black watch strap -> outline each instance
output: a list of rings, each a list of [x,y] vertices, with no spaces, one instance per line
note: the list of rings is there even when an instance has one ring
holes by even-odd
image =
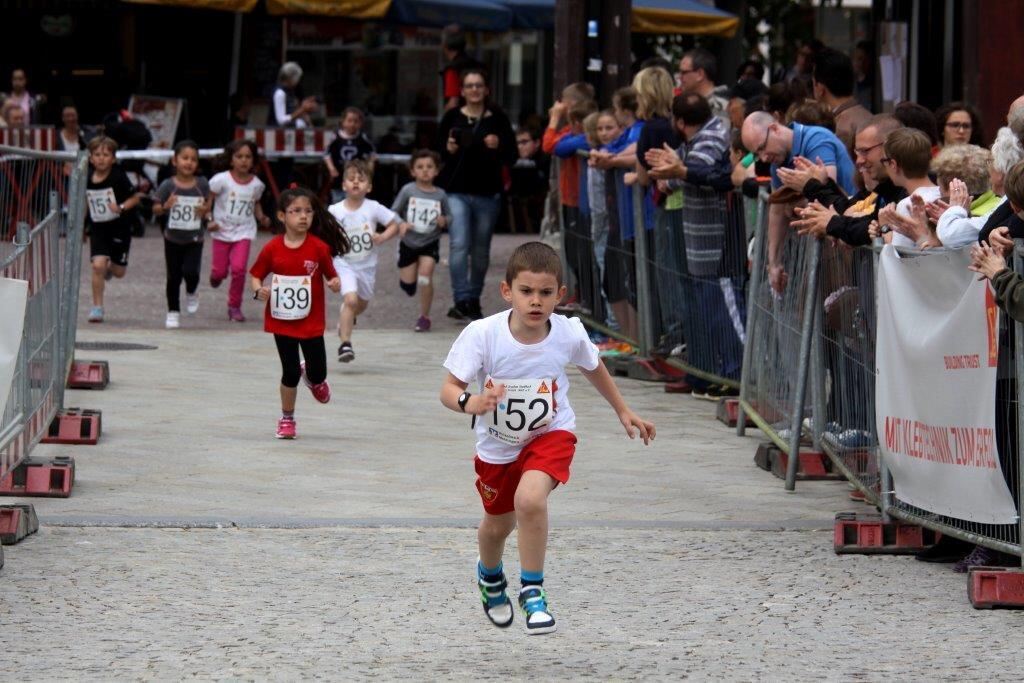
[[[459,396],[458,400],[458,404],[461,411],[465,412],[468,401],[472,396],[470,392],[466,391]]]

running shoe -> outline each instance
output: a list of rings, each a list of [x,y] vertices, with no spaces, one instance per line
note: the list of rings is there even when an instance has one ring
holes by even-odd
[[[103,307],[99,306],[95,306],[90,309],[88,317],[88,322],[93,323],[99,323],[103,322],[104,318],[104,311]]]
[[[414,327],[414,332],[426,332],[430,331],[431,327],[431,321],[428,317],[424,316],[420,316],[417,321]]]
[[[282,417],[278,422],[276,434],[276,438],[281,439],[294,439],[297,437],[296,428],[296,423],[294,418]]]
[[[189,315],[195,315],[199,308],[199,298],[197,294],[186,294],[186,313]]]
[[[314,398],[320,403],[325,404],[329,402],[331,398],[331,392],[330,387],[326,379],[322,382],[318,384],[311,383],[306,374],[306,364],[304,361],[300,363],[300,372],[304,383],[310,390]]]
[[[242,312],[240,307],[229,307],[228,312],[228,316],[229,320],[241,323],[247,321]]]
[[[474,299],[467,302],[467,307],[468,317],[472,320],[478,320],[484,317],[479,299]]]
[[[219,278],[215,277],[211,274],[209,279],[209,283],[212,288],[218,288],[221,284],[225,278]]]
[[[168,329],[178,329],[180,326],[180,313],[176,311],[169,311],[166,316],[165,327]]]
[[[466,315],[464,313],[460,308],[459,304],[457,303],[450,307],[447,313],[447,317],[452,319],[461,321],[466,319]]]
[[[510,600],[506,592],[507,582],[503,572],[498,581],[485,581],[477,570],[478,586],[484,611],[491,623],[500,628],[506,628],[512,624],[514,617],[514,611]]]
[[[1002,566],[1006,565],[1001,553],[979,545],[975,547],[970,554],[954,564],[953,571],[957,573],[967,573],[971,567]]]
[[[551,633],[556,630],[555,620],[549,610],[546,598],[546,593],[541,586],[530,585],[522,588],[519,594],[518,601],[525,617],[527,634],[531,635]]]
[[[338,349],[338,361],[346,363],[353,361],[355,357],[353,348],[350,342],[342,342]]]
[[[104,274],[104,280],[106,281],[110,281],[113,279],[114,275],[112,270],[108,265],[108,267]]]

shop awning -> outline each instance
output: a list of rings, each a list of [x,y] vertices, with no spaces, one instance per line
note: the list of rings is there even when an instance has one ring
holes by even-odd
[[[122,0],[126,2],[136,4],[184,7],[235,12],[250,12],[256,5],[259,0]]]
[[[367,20],[384,18],[391,4],[391,0],[267,0],[266,4],[269,13],[273,15],[314,15],[344,17]]]
[[[739,25],[739,18],[733,14],[702,3],[697,0],[634,0],[632,12],[632,31],[642,33],[711,35],[722,37],[733,37]],[[501,0],[513,13],[513,27],[529,29],[553,29],[555,0]]]
[[[733,14],[704,4],[695,0],[635,0],[633,4],[632,19],[632,31],[640,33],[709,35],[729,38],[735,34],[739,25],[739,18]]]
[[[384,20],[407,25],[437,27],[444,27],[450,24],[459,24],[464,30],[500,32],[509,30],[512,25],[512,11],[501,3],[484,0],[391,0],[391,5]]]

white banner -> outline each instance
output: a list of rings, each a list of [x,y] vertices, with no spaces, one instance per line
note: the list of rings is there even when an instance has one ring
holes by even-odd
[[[1000,468],[995,435],[995,401],[998,348],[998,310],[988,284],[966,268],[970,260],[967,249],[902,258],[890,244],[882,250],[877,282],[878,318],[876,357],[876,423],[882,455],[892,473],[897,497],[903,502],[942,515],[980,523],[1007,524],[1016,522],[1016,509]]]
[[[2,419],[11,390],[12,381],[21,345],[28,292],[28,282],[23,280],[0,278],[0,319],[3,323],[0,327],[0,430],[4,427]]]

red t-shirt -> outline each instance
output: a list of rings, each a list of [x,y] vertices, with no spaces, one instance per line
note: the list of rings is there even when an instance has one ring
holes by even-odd
[[[461,94],[461,79],[459,70],[453,67],[447,67],[444,72],[444,98],[447,100],[453,97],[459,97]]]
[[[308,235],[302,244],[296,248],[287,247],[283,235],[278,235],[265,245],[250,270],[251,275],[262,280],[271,275],[290,276],[310,276],[310,309],[307,317],[296,320],[282,320],[271,316],[271,301],[268,300],[264,316],[266,332],[301,339],[314,338],[325,334],[325,302],[324,279],[331,279],[337,276],[332,260],[329,247],[321,240],[313,235]]]

